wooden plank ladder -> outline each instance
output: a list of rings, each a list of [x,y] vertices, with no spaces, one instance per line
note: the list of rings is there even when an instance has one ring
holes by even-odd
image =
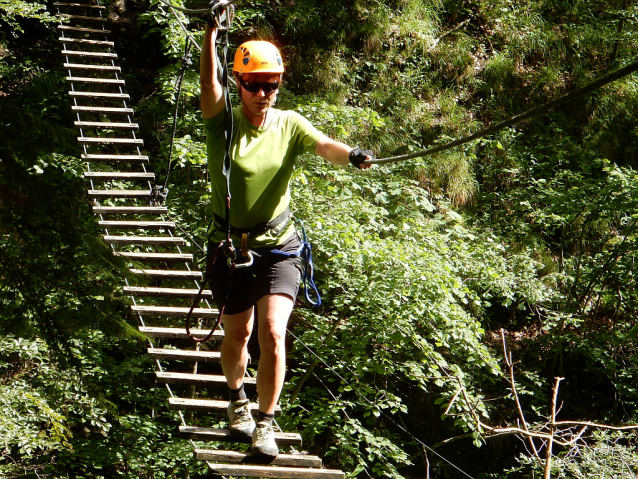
[[[72,3],[54,2],[60,22],[58,28],[72,107],[77,119],[74,124],[80,134],[77,139],[82,151],[81,158],[86,164],[85,177],[88,183],[88,191],[98,223],[104,229],[103,240],[111,245],[114,253],[128,261],[135,285],[124,279],[123,292],[131,298],[131,311],[139,319],[139,330],[149,338],[147,354],[157,362],[156,379],[167,387],[169,408],[178,412],[181,423],[179,435],[192,443],[195,458],[207,463],[211,473],[222,476],[310,479],[341,479],[345,477],[342,471],[323,468],[320,457],[295,452],[302,443],[298,433],[278,432],[275,439],[284,452],[267,464],[245,452],[205,448],[207,442],[244,442],[223,429],[210,427],[212,416],[227,414],[226,383],[220,369],[219,341],[224,337],[223,329],[214,332],[213,341],[203,344],[192,341],[186,333],[184,319],[200,286],[202,272],[196,269],[194,256],[182,250],[188,240],[174,235],[176,224],[167,217],[168,207],[148,205],[155,176],[147,167],[149,159],[143,152],[144,141],[137,136],[139,125],[133,121],[134,109],[126,105],[130,98],[124,90],[125,84],[107,28],[106,8],[90,0]],[[219,315],[211,305],[212,293],[206,289],[193,315],[195,327],[190,332],[196,337],[205,337],[210,332],[205,327]],[[247,377],[245,383],[249,389],[255,387],[255,378]],[[257,405],[252,405],[253,413],[257,414]]]

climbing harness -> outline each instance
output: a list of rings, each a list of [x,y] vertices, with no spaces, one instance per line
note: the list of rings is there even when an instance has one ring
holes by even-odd
[[[495,133],[506,128],[513,126],[526,120],[534,116],[545,113],[552,109],[570,102],[584,95],[592,92],[607,84],[629,75],[638,70],[638,61],[630,64],[625,67],[620,69],[615,72],[600,78],[583,87],[579,88],[532,109],[491,126],[466,137],[462,138],[434,147],[409,154],[392,157],[375,159],[365,161],[366,164],[378,164],[393,163],[431,155],[475,140]]]

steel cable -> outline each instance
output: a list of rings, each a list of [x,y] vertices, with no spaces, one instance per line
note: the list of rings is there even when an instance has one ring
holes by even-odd
[[[570,102],[584,95],[592,92],[600,88],[605,85],[618,80],[633,73],[638,70],[638,60],[615,72],[600,78],[584,86],[532,109],[486,128],[468,136],[440,145],[424,150],[409,154],[385,158],[369,160],[365,161],[366,164],[381,164],[398,162],[416,158],[428,156],[436,153],[450,149],[475,140],[495,133],[506,128],[513,126],[530,118],[547,112],[552,109]]]

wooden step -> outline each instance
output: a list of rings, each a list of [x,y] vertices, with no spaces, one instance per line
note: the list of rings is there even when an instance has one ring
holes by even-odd
[[[194,299],[200,290],[196,289],[161,288],[157,287],[124,287],[123,292],[129,295],[138,296],[156,297],[175,298],[183,298]],[[213,300],[212,292],[209,290],[202,290],[201,300]]]
[[[160,215],[168,213],[168,208],[163,206],[156,207],[154,206],[93,206],[92,210],[94,214],[107,215],[118,215],[122,214],[126,215],[130,214],[153,215]]]
[[[144,145],[143,139],[116,138],[90,137],[78,137],[77,140],[79,144],[100,145],[121,145],[140,146]]]
[[[69,3],[57,2],[52,4],[54,5],[52,6],[63,7],[75,7],[92,9],[101,10],[105,10],[106,8],[105,6],[88,4],[76,3]]]
[[[151,181],[155,180],[155,174],[148,172],[117,172],[85,172],[84,177],[91,180],[128,180]]]
[[[166,246],[180,246],[185,244],[185,241],[183,237],[160,236],[144,236],[122,235],[103,235],[104,241],[110,244],[129,245],[143,245]]]
[[[140,332],[152,338],[169,339],[190,339],[186,332],[185,328],[174,328],[152,327],[138,327]],[[211,330],[194,329],[189,330],[193,336],[199,339],[208,336]],[[216,328],[211,339],[218,340],[223,339],[224,335],[224,331]]]
[[[118,58],[117,54],[113,53],[105,52],[96,52],[80,51],[63,49],[61,52],[62,55],[72,57],[88,57],[97,58],[114,59]]]
[[[88,194],[89,198],[143,198],[145,197],[150,198],[150,190],[88,190]]]
[[[220,351],[199,351],[174,349],[148,348],[147,352],[151,357],[159,359],[170,360],[192,361],[197,362],[220,362]],[[209,402],[209,400],[186,399],[183,401],[204,401]],[[225,402],[225,407],[228,407],[228,402]],[[222,403],[224,401],[215,401],[218,403]],[[180,400],[175,403],[180,405]],[[187,403],[194,405],[198,403]],[[168,398],[172,400],[177,398]],[[210,407],[206,409],[212,409]],[[226,410],[224,407],[224,413]]]
[[[285,466],[305,468],[321,468],[322,464],[322,460],[317,456],[302,454],[280,454],[271,460],[264,460],[264,458],[256,457],[249,453],[219,450],[201,449],[195,448],[194,453],[195,459],[205,461],[241,464],[262,464],[267,463],[273,466]],[[297,478],[302,478],[306,476],[294,476]]]
[[[250,443],[251,439],[250,436],[236,436],[231,434],[229,430],[225,429],[221,429],[187,426],[179,426],[179,433],[181,438],[205,441],[224,441]],[[275,432],[275,440],[278,445],[283,446],[302,446],[302,441],[301,436],[296,433],[289,433]]]
[[[148,156],[142,155],[126,155],[104,154],[82,154],[81,159],[88,162],[110,162],[114,161],[119,162],[142,163],[148,163],[149,159]],[[150,189],[146,192],[150,197]]]
[[[59,37],[58,40],[63,43],[70,43],[86,45],[103,46],[111,48],[115,47],[114,46],[114,42],[110,41],[100,40],[96,40],[80,38],[64,37]]]
[[[142,236],[131,236],[109,235],[103,235],[104,241],[110,244],[135,245],[158,245],[170,246],[185,245],[185,240],[181,237],[159,236],[158,237]]]
[[[64,25],[58,25],[57,28],[58,30],[71,31],[86,33],[93,33],[104,34],[108,35],[112,32],[110,30],[102,29],[95,29],[89,28],[79,27]]]
[[[346,474],[339,470],[323,469],[315,469],[294,467],[267,466],[222,464],[210,463],[209,469],[223,476],[251,477],[256,478],[302,479],[344,479]]]
[[[104,228],[121,229],[150,229],[154,230],[161,229],[175,229],[175,223],[170,221],[99,221],[98,224]]]
[[[194,259],[192,254],[166,253],[138,252],[114,252],[114,255],[126,258],[132,261],[147,262],[193,262]]]
[[[104,17],[92,16],[86,16],[76,15],[63,13],[59,13],[54,15],[59,18],[64,19],[75,21],[82,21],[95,22],[104,23],[108,21],[108,19]]]
[[[119,85],[124,86],[126,81],[119,79],[96,78],[90,77],[78,77],[71,76],[67,77],[65,81],[75,83],[85,83],[106,84]]]
[[[105,107],[83,106],[72,106],[71,109],[74,112],[100,113],[110,114],[114,114],[133,115],[135,111],[131,108],[117,107]]]
[[[156,378],[158,382],[171,384],[204,385],[213,385],[226,386],[227,384],[226,378],[222,375],[197,374],[170,372],[164,372],[156,371]],[[250,387],[256,384],[256,378],[245,377],[243,380],[245,386]]]
[[[73,125],[77,128],[88,129],[103,129],[110,130],[108,129],[119,130],[138,130],[140,125],[136,123],[114,122],[103,122],[75,121]]]
[[[88,64],[84,64],[64,63],[63,65],[65,69],[72,70],[79,70],[102,71],[107,71],[120,73],[122,69],[118,66]]]
[[[130,100],[130,96],[128,94],[120,93],[113,93],[95,92],[73,91],[69,91],[68,94],[70,97],[77,98],[99,98],[115,100]]]
[[[198,271],[174,270],[161,270],[143,269],[139,269],[131,268],[130,272],[134,274],[149,276],[154,278],[163,279],[170,279],[193,280],[201,280],[203,277],[202,273]]]
[[[184,319],[188,314],[191,307],[178,307],[156,306],[152,306],[132,305],[131,308],[132,311],[145,316],[179,317]],[[220,315],[218,309],[206,308],[194,308],[192,315],[193,318],[216,318]]]
[[[226,413],[229,402],[228,401],[204,399],[180,398],[173,397],[169,399],[169,405],[172,410],[203,411],[214,413]],[[259,404],[250,402],[250,408],[251,412],[254,416],[258,416]],[[281,409],[278,405],[275,410],[275,416],[281,416]]]

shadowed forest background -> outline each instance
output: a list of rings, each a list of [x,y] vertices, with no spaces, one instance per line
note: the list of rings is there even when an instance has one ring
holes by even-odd
[[[313,243],[316,281],[325,301],[316,311],[299,302],[289,327],[325,364],[291,336],[281,424],[302,434],[306,451],[324,456],[327,467],[341,468],[353,477],[436,478],[542,478],[544,462],[535,459],[529,442],[515,434],[492,435],[477,426],[476,418],[493,427],[520,426],[521,410],[530,429],[540,430],[549,420],[554,378],[561,377],[558,420],[586,421],[615,426],[638,424],[638,292],[634,270],[638,254],[638,74],[622,79],[546,115],[440,154],[363,171],[334,167],[311,155],[299,159],[293,186],[295,216],[303,220]],[[176,437],[176,412],[168,410],[165,391],[155,385],[152,365],[120,289],[126,267],[102,241],[90,209],[55,25],[44,1],[0,0],[0,476],[10,478],[186,478],[205,473],[186,442]],[[638,8],[632,0],[351,0],[240,0],[230,37],[232,49],[248,39],[269,39],[280,47],[287,69],[276,107],[299,111],[327,135],[386,157],[413,152],[475,132],[568,92],[636,60]],[[172,14],[156,0],[106,0],[111,35],[151,163],[161,180],[166,172],[176,88],[186,36]],[[198,92],[198,56],[194,50],[193,65],[186,73],[180,103],[167,206],[171,215],[203,245],[209,219],[207,167]],[[589,428],[571,447],[554,447],[552,478],[633,477],[638,473],[635,432]],[[503,352],[503,337],[512,356],[519,411]],[[204,23],[181,16],[196,39],[201,37]],[[207,5],[193,2],[180,5],[198,9]],[[566,439],[577,430],[564,428]]]

